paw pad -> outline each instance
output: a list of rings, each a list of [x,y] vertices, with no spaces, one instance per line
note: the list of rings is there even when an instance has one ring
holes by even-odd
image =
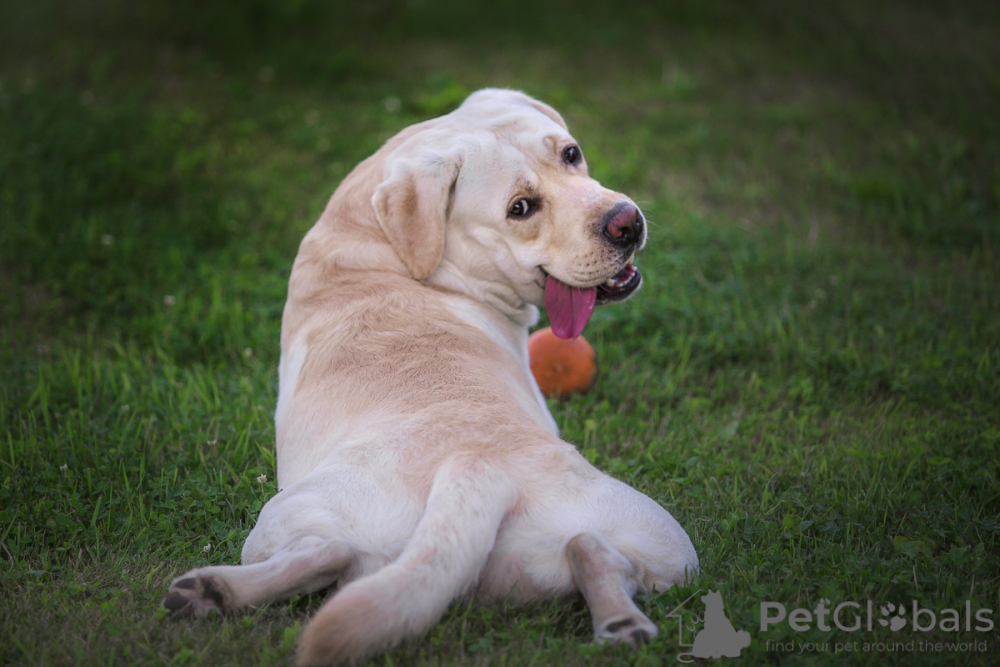
[[[225,610],[227,606],[224,593],[219,583],[212,576],[197,576],[185,577],[174,581],[162,602],[163,606],[175,615],[201,617],[213,613],[220,613]]]

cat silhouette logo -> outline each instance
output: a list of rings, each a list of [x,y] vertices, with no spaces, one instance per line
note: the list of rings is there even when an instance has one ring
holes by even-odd
[[[723,600],[719,591],[710,591],[700,598],[705,605],[705,614],[696,620],[704,622],[704,627],[696,635],[693,644],[686,644],[683,639],[683,618],[676,612],[701,591],[699,590],[675,608],[667,617],[676,617],[678,621],[678,636],[680,646],[691,646],[691,651],[677,655],[679,662],[688,663],[692,657],[701,658],[739,657],[742,649],[749,646],[751,639],[748,632],[736,630],[725,613]],[[697,624],[689,625],[689,630],[693,631]]]

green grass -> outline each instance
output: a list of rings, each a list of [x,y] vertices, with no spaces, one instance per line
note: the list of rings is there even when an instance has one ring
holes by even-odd
[[[451,109],[469,92],[487,84],[521,88],[555,105],[567,119],[598,179],[637,198],[651,222],[650,244],[639,259],[647,284],[636,300],[597,312],[587,330],[602,369],[594,392],[550,405],[564,433],[593,463],[663,503],[690,532],[703,567],[694,583],[639,601],[663,633],[642,651],[590,646],[590,617],[579,599],[525,607],[457,605],[425,636],[374,660],[377,665],[673,664],[681,647],[670,610],[698,590],[722,590],[728,617],[754,641],[733,664],[994,664],[1000,654],[997,631],[982,633],[759,631],[758,604],[765,600],[812,609],[821,598],[942,608],[991,608],[1000,623],[1000,127],[996,122],[1000,85],[1000,12],[990,3],[839,3],[818,9],[793,3],[551,4],[543,11],[512,2],[491,5],[381,2],[347,9],[306,1],[129,3],[5,3],[0,10],[0,307],[0,665],[290,664],[298,630],[323,600],[319,594],[224,619],[174,622],[158,606],[167,581],[197,564],[234,563],[261,506],[274,492],[273,422],[280,315],[296,246],[343,175],[400,128]],[[945,641],[987,640],[986,651],[795,653],[769,649],[766,642]],[[683,613],[690,624],[703,607],[690,602]]]

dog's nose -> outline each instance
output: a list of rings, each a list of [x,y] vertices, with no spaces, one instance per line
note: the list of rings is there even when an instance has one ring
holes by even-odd
[[[625,248],[636,245],[642,237],[644,226],[643,216],[636,206],[628,202],[621,202],[606,213],[602,219],[601,228],[601,233],[609,242],[618,247]]]

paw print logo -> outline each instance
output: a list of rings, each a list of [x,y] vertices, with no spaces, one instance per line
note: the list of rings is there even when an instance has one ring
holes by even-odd
[[[896,614],[887,619],[878,619],[878,621],[883,627],[888,626],[894,633],[906,625],[906,621],[903,615],[905,611],[904,605],[901,605],[897,608],[893,603],[889,602],[886,606],[881,607],[880,610],[883,616],[890,616],[895,610]]]

